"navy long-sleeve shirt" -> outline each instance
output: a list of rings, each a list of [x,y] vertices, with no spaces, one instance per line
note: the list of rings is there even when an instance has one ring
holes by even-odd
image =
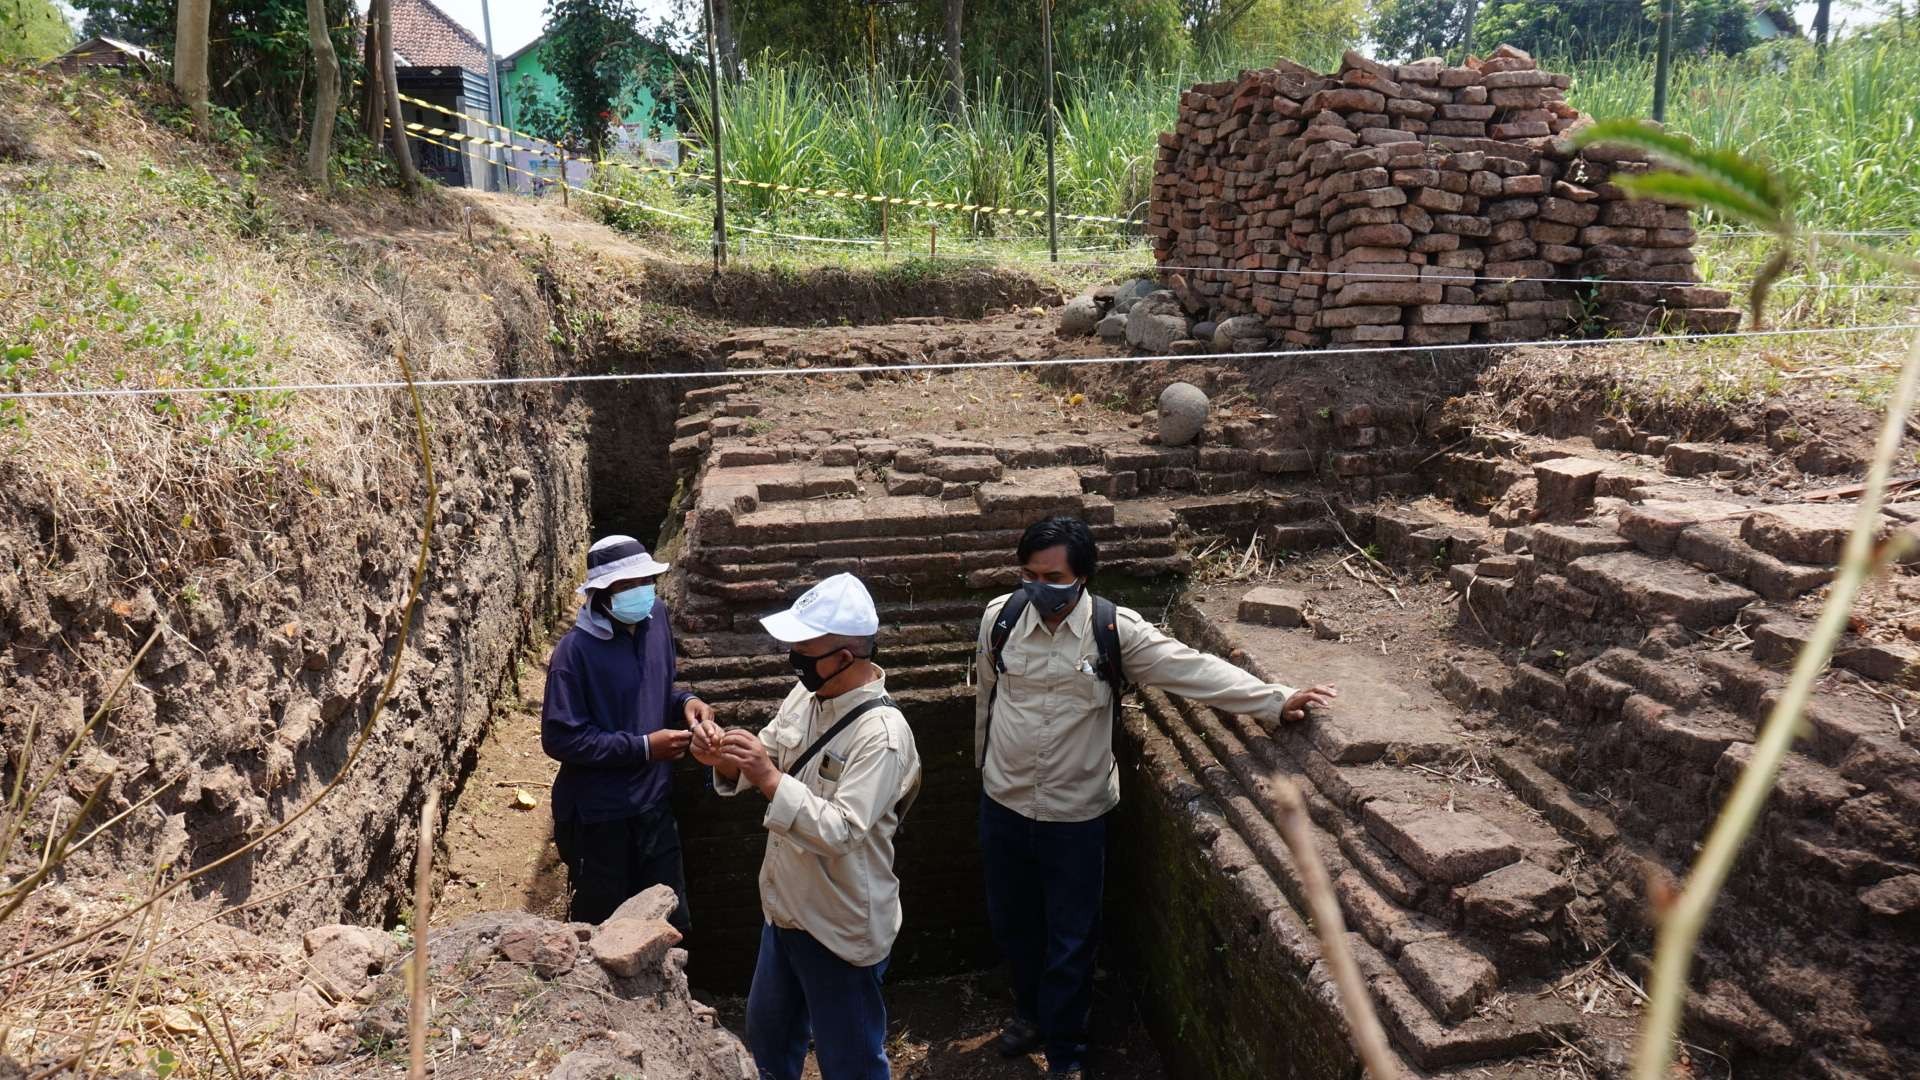
[[[646,736],[667,726],[683,726],[685,702],[695,695],[674,689],[677,667],[669,611],[659,602],[650,617],[629,630],[588,609],[556,645],[549,662],[542,716],[542,746],[546,755],[562,763],[551,790],[555,820],[594,823],[628,818],[662,802],[668,794],[670,762],[649,762]]]

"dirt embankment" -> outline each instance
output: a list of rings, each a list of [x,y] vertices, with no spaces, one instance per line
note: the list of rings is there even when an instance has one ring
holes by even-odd
[[[12,384],[36,388],[163,387],[166,397],[40,399],[7,406],[0,493],[0,686],[7,754],[29,754],[35,776],[78,754],[25,816],[30,836],[62,823],[127,815],[68,860],[61,877],[117,889],[167,866],[168,881],[207,867],[304,805],[342,770],[401,646],[404,605],[429,501],[410,402],[392,390],[258,391],[248,385],[393,380],[404,355],[419,379],[554,372],[564,365],[530,261],[492,243],[457,243],[458,209],[443,195],[407,201],[367,189],[324,200],[281,183],[283,166],[160,137],[149,114],[105,83],[21,81],[0,102],[19,150],[0,176],[0,196],[21,235],[0,275]],[[193,892],[259,903],[255,918],[384,920],[402,906],[413,828],[424,793],[456,783],[463,755],[484,729],[508,662],[531,640],[571,573],[586,526],[582,406],[564,391],[428,390],[421,399],[439,490],[424,586],[386,712],[371,727],[363,754],[330,797],[264,847],[197,880]]]

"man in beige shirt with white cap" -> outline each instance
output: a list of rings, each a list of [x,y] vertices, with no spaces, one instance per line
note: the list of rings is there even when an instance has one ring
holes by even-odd
[[[799,681],[758,736],[740,729],[724,732],[710,720],[693,724],[692,754],[714,770],[714,788],[724,796],[757,789],[770,803],[763,821],[769,835],[759,881],[765,923],[748,1002],[746,1040],[763,1080],[800,1080],[811,1035],[823,1080],[888,1080],[882,978],[902,921],[893,839],[901,819],[920,787],[920,764],[911,729],[885,690],[885,673],[873,663],[879,621],[871,595],[853,574],[839,574],[821,581],[786,610],[761,620],[771,636],[792,646],[788,656]]]
[[[1085,1070],[1094,960],[1103,890],[1108,816],[1120,798],[1113,729],[1121,693],[1128,684],[1150,686],[1206,705],[1270,721],[1299,719],[1337,695],[1330,685],[1301,689],[1264,682],[1221,658],[1204,654],[1162,633],[1137,613],[1095,596],[1086,589],[1097,565],[1097,549],[1089,526],[1075,518],[1051,518],[1029,526],[1016,549],[1022,589],[989,604],[980,626],[977,662],[976,761],[983,771],[980,832],[990,924],[1011,969],[1016,1011],[996,1045],[1009,1058],[1044,1048],[1052,1077],[1079,1077]]]

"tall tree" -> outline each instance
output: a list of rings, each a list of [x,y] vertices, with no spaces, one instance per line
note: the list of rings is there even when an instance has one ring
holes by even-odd
[[[964,0],[944,0],[943,8],[944,50],[948,111],[956,120],[965,114],[965,79],[962,58],[962,29],[964,14]]]
[[[715,38],[719,64],[725,77],[730,80],[738,78],[742,71],[740,42],[733,25],[733,13],[731,0],[712,0]]]
[[[341,84],[340,66],[333,44],[324,0],[306,0],[307,21],[316,74],[315,104],[309,135],[305,172],[308,179],[319,186],[328,182],[332,136],[338,113]]]
[[[208,57],[212,0],[179,0],[174,47],[174,84],[188,104],[196,133],[205,136],[210,128]]]
[[[60,54],[72,44],[72,30],[65,17],[51,0],[0,0],[0,62],[41,61]]]
[[[547,0],[545,62],[559,84],[560,104],[565,114],[567,130],[586,144],[592,157],[600,157],[615,119],[631,108],[643,73],[647,68],[650,45],[640,28],[637,12],[631,0]],[[716,2],[716,31],[719,24]]]
[[[1369,27],[1369,34],[1382,56],[1400,60],[1409,60],[1436,55],[1455,60],[1464,41],[1467,13],[1475,0],[1390,0],[1375,8]]]
[[[387,122],[389,145],[404,188],[415,192],[421,185],[421,178],[413,160],[397,86],[397,73],[392,22],[392,0],[373,0],[369,16],[370,22],[377,23],[380,39],[377,60]]]

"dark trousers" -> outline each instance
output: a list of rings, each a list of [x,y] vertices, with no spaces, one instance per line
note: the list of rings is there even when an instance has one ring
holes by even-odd
[[[891,1072],[885,1050],[886,1020],[882,983],[887,961],[862,968],[845,961],[803,931],[764,925],[747,1005],[746,1041],[762,1080],[801,1080],[810,1034],[823,1080],[888,1080]]]
[[[559,853],[568,870],[571,898],[569,917],[572,921],[597,924],[606,920],[623,902],[655,884],[671,885],[680,901],[669,922],[684,935],[690,930],[680,836],[672,811],[662,803],[631,817],[603,822],[554,821],[554,834]]]
[[[1085,1067],[1094,965],[1104,883],[1107,816],[1083,822],[1039,822],[1028,818],[983,795],[979,823],[989,919],[996,940],[1009,962],[1018,1018],[1037,1027],[1043,1036],[1050,1072],[1065,1072]]]

